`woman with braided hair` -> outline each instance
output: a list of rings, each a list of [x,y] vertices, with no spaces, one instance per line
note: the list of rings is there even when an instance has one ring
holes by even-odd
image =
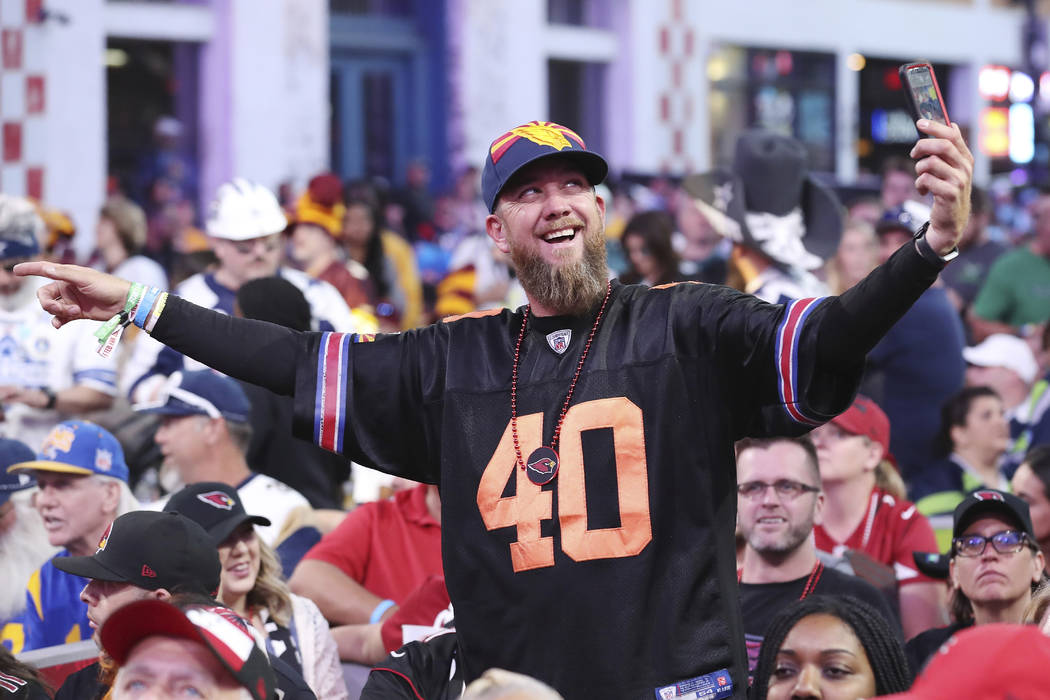
[[[788,606],[772,620],[762,645],[754,675],[754,692],[751,697],[760,700],[801,697],[820,697],[824,700],[853,700],[904,691],[910,686],[912,678],[901,642],[883,617],[871,606],[853,597],[808,596]]]

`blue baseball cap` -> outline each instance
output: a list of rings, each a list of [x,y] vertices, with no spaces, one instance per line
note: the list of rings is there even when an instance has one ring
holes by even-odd
[[[557,155],[572,159],[585,175],[592,186],[601,183],[608,173],[608,165],[604,158],[596,152],[587,150],[583,139],[569,128],[550,122],[533,121],[514,128],[493,141],[487,155],[482,174],[483,199],[490,213],[494,211],[499,194],[516,172],[531,162],[550,156]]]
[[[117,478],[127,483],[129,474],[121,445],[111,433],[100,426],[86,421],[72,420],[60,423],[54,427],[45,440],[41,449],[34,459],[13,464],[7,468],[7,472],[19,472],[25,470],[33,470],[88,475],[95,474]]]
[[[35,256],[40,252],[40,237],[46,226],[32,203],[28,198],[0,193],[0,259],[5,260],[28,258]]]
[[[34,460],[36,456],[32,449],[20,441],[7,438],[0,438],[0,505],[7,503],[13,493],[36,485],[35,481],[28,472],[8,473],[7,468],[14,464]]]
[[[137,404],[132,408],[139,412],[175,416],[203,415],[212,418],[224,418],[229,421],[241,423],[248,422],[251,411],[251,405],[243,389],[235,380],[210,370],[174,372],[161,389],[156,400]]]
[[[912,235],[921,227],[925,220],[920,220],[904,207],[896,207],[888,210],[882,215],[876,225],[876,233],[880,235],[892,231],[899,231]]]

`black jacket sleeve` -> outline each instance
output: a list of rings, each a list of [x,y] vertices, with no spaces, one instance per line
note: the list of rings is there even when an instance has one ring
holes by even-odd
[[[298,338],[302,333],[271,323],[234,317],[190,303],[174,295],[169,295],[166,306],[152,334],[158,341],[223,373],[267,388],[279,394],[292,396],[295,386],[295,375],[300,343]]]

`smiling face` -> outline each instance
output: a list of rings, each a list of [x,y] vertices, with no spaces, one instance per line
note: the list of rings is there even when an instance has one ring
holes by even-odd
[[[793,498],[781,496],[770,487],[753,499],[742,495],[738,499],[738,522],[740,531],[752,549],[761,554],[785,554],[795,551],[810,535],[815,524],[819,524],[823,501],[823,493],[805,492]],[[776,441],[764,447],[751,447],[742,451],[737,458],[738,483],[760,481],[769,484],[786,479],[810,486],[819,486],[819,480],[805,450],[798,445],[787,441]]]
[[[565,158],[547,157],[527,165],[514,175],[501,192],[494,213],[486,218],[486,230],[500,251],[510,256],[520,280],[537,314],[581,314],[600,301],[605,290],[607,275],[604,234],[604,201],[596,195],[584,174]]]
[[[824,700],[855,700],[876,695],[876,683],[873,669],[862,645],[853,630],[837,617],[826,614],[814,614],[800,619],[786,636],[777,655],[773,672],[768,682],[767,699],[772,700],[795,698],[820,698]]]
[[[89,476],[37,470],[35,474],[39,489],[35,496],[34,504],[40,514],[51,545],[66,548],[71,554],[81,556],[93,554],[105,529],[115,516],[119,492],[115,484],[103,482]]]
[[[220,544],[218,550],[221,566],[221,578],[219,600],[225,604],[234,607],[237,601],[247,595],[255,585],[260,569],[260,544],[251,522],[244,522]]]
[[[954,555],[950,562],[950,579],[952,587],[961,589],[974,606],[1004,607],[1013,605],[1022,600],[1026,603],[1030,596],[1031,584],[1038,581],[1043,567],[1042,553],[1035,553],[1027,545],[1018,552],[999,553],[989,541],[980,555],[970,556]],[[981,535],[987,538],[1006,530],[1018,530],[1016,524],[996,515],[988,515],[977,520],[966,528],[962,535]]]

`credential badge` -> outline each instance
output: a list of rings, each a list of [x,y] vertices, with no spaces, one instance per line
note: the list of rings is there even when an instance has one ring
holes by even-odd
[[[552,332],[546,336],[547,341],[552,349],[559,354],[563,354],[567,349],[571,340],[572,333],[571,329],[563,329]]]

